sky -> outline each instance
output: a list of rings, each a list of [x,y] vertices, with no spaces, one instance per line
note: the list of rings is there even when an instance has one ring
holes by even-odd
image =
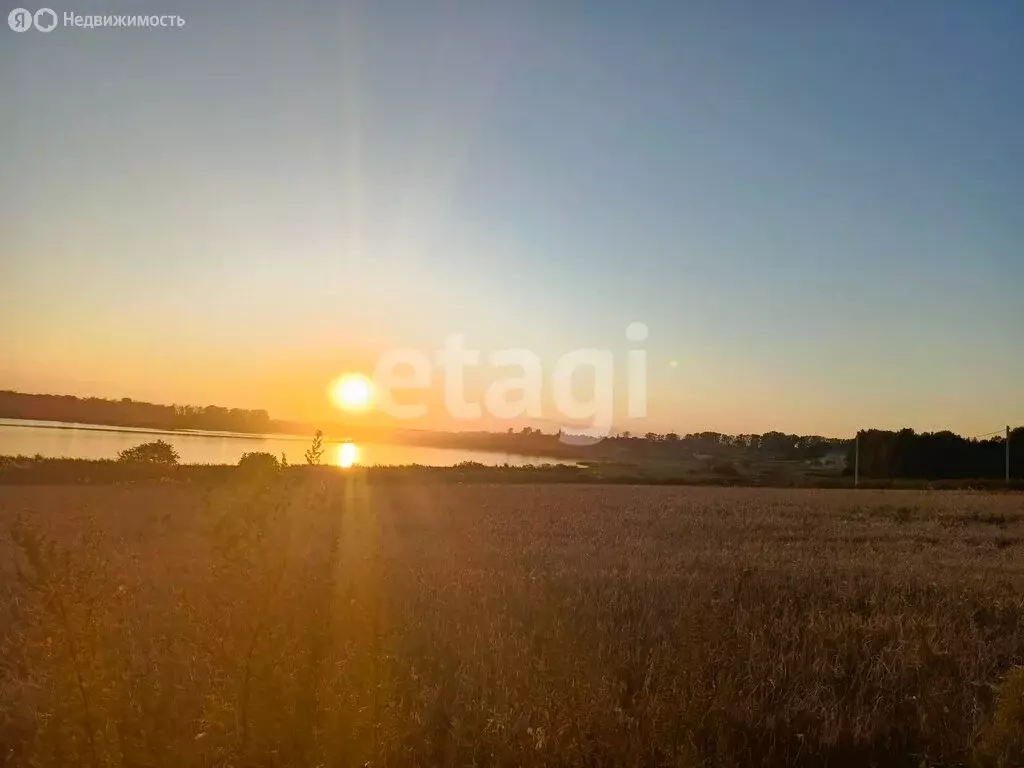
[[[635,431],[791,432],[846,436],[863,427],[949,429],[973,436],[1024,422],[1024,5],[1010,2],[576,2],[381,0],[370,2],[81,2],[53,9],[81,14],[179,14],[183,28],[0,30],[0,388],[268,409],[275,418],[321,419],[334,413],[325,388],[342,371],[371,371],[381,356],[400,348],[432,355],[455,333],[484,353],[520,347],[538,355],[547,382],[561,355],[587,347],[614,354],[618,427]],[[647,417],[630,420],[621,409],[627,350],[647,352]],[[469,424],[440,408],[436,374],[418,426],[457,429],[504,427],[490,416]],[[637,321],[650,329],[643,343],[628,342],[624,329]],[[472,379],[480,388],[501,374],[484,366]],[[513,422],[551,424],[560,418],[548,408],[540,419]]]

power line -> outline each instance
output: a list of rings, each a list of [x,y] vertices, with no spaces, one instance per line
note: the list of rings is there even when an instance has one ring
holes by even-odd
[[[973,440],[1005,434],[1005,428],[1000,428],[990,432],[972,436],[963,437],[962,439]],[[1009,431],[1013,432],[1022,427],[1011,427]],[[865,430],[861,430],[857,432],[858,436],[860,432]],[[852,439],[856,439],[857,435]]]
[[[967,438],[967,439],[974,440],[997,435],[1001,435],[1004,433],[1004,429],[1000,429],[991,432],[978,435]]]
[[[972,440],[977,439],[999,435],[1004,435],[1006,428],[1002,428],[991,432],[966,438]],[[1016,431],[1016,429],[1020,429],[1022,427],[1009,427],[1010,432]]]

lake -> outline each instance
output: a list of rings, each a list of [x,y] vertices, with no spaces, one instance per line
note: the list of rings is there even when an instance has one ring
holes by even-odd
[[[121,450],[159,439],[170,443],[177,451],[182,463],[203,464],[236,464],[243,453],[261,451],[280,457],[283,453],[291,464],[305,464],[304,454],[311,442],[310,436],[272,435],[248,435],[195,431],[170,431],[24,420],[0,419],[0,455],[44,456],[49,458],[114,459]],[[325,438],[323,462],[341,466],[418,464],[429,466],[451,466],[461,462],[471,461],[489,465],[512,465],[573,463],[555,459],[503,453],[419,446],[359,443],[332,441]]]

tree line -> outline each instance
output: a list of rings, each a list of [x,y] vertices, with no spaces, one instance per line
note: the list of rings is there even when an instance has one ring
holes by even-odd
[[[591,444],[581,444],[571,439],[565,441],[561,432],[547,433],[540,430],[525,427],[518,431],[509,429],[504,440],[511,449],[524,453],[534,452],[542,455],[560,445],[572,445],[574,454],[592,458],[620,458],[626,460],[646,459],[667,461],[687,460],[703,456],[724,459],[770,460],[814,462],[830,456],[844,457],[853,440],[815,435],[801,435],[772,431],[761,434],[747,434],[733,435],[709,431],[688,434],[647,432],[642,435],[624,431]],[[499,436],[483,432],[493,440]]]
[[[861,476],[872,478],[1003,478],[1005,473],[1006,437],[998,436],[982,440],[967,438],[948,431],[918,433],[906,427],[898,431],[866,430],[859,433],[859,466]],[[1011,478],[1024,478],[1024,427],[1019,427],[1010,433]],[[855,456],[852,446],[848,456],[848,466],[853,467]]]
[[[10,391],[0,391],[0,418],[36,420],[159,429],[189,429],[254,433],[265,433],[271,430],[271,421],[267,411],[226,408],[218,406],[161,405],[137,401],[130,398],[108,399],[93,397],[81,398],[69,395],[28,394]]]
[[[856,458],[856,440],[807,436],[771,431],[763,434],[730,435],[716,432],[705,432],[685,434],[649,432],[638,436],[625,431],[579,450],[583,456],[605,459],[679,461],[706,456],[721,460],[813,462],[842,457],[846,473],[852,473]],[[985,439],[967,438],[948,431],[918,433],[909,428],[893,431],[872,429],[859,432],[859,474],[866,478],[960,479],[971,478],[1002,479],[1005,475],[1006,438],[1002,435]],[[559,435],[526,428],[517,432],[509,431],[508,437],[519,450],[541,452],[545,447],[559,442]],[[1011,478],[1024,478],[1024,427],[1019,427],[1010,434]]]

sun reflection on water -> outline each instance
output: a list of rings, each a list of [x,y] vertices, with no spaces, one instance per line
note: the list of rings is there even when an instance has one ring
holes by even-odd
[[[358,463],[359,455],[359,450],[356,444],[350,442],[346,442],[338,445],[336,449],[336,464],[342,468],[349,468]]]

